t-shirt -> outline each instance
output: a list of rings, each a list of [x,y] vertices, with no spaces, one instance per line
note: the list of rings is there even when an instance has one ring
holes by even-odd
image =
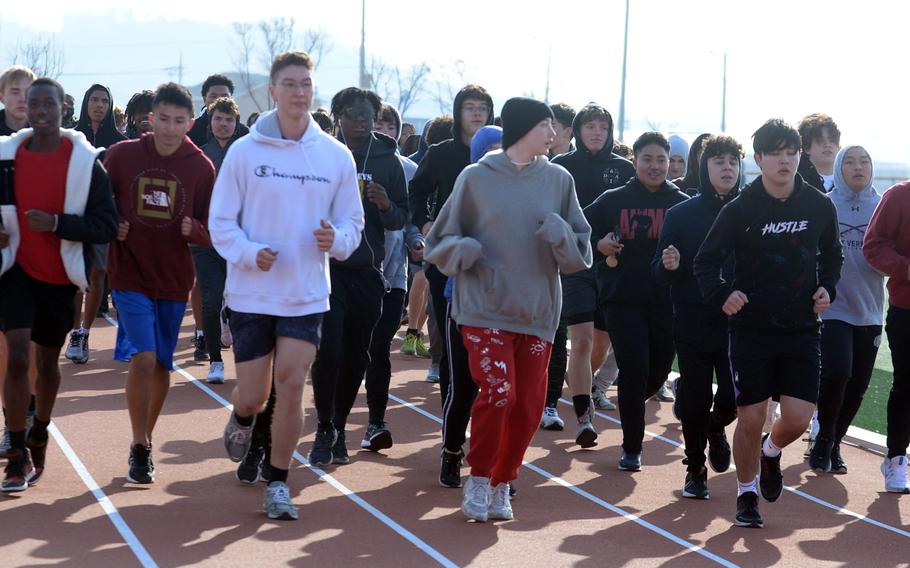
[[[71,284],[65,270],[60,250],[62,240],[53,232],[37,232],[29,229],[26,212],[30,210],[39,210],[52,215],[63,214],[66,191],[67,170],[74,145],[67,138],[61,138],[61,143],[54,152],[33,152],[27,148],[28,142],[22,143],[16,152],[14,186],[16,190],[17,212],[21,238],[17,252],[16,261],[29,276],[42,282],[58,285]]]

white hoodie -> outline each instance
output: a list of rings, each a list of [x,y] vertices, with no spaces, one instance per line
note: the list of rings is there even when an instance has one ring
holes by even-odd
[[[358,247],[364,225],[364,215],[357,182],[355,163],[349,149],[311,123],[300,141],[281,138],[277,114],[273,111],[260,116],[249,135],[234,142],[225,158],[212,194],[209,217],[209,229],[214,247],[227,262],[226,302],[231,309],[240,312],[292,317],[329,311],[329,255],[338,260],[347,259]],[[323,219],[328,221],[335,229],[334,243],[328,254],[319,251],[314,234]],[[267,273],[256,266],[257,253],[266,246],[278,252],[278,258]]]

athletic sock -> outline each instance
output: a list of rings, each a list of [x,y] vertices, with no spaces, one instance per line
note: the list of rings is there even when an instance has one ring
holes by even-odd
[[[36,405],[36,399],[35,395],[31,395],[27,413],[32,415],[35,413]]]
[[[235,412],[234,413],[235,419],[239,425],[246,428],[252,426],[254,419],[255,415],[251,415],[246,417],[242,417]]]
[[[39,442],[47,440],[48,436],[47,428],[49,425],[50,421],[42,421],[36,416],[33,421],[33,425],[31,430],[29,433],[29,437]]]
[[[287,481],[289,470],[285,469],[278,468],[274,466],[271,466],[271,472],[269,480],[269,483],[278,481],[279,482],[286,483]]]
[[[576,395],[572,397],[572,400],[575,411],[576,416],[580,418],[584,416],[588,413],[590,407],[591,401],[591,395]]]
[[[419,331],[415,328],[408,328],[406,332],[406,336],[415,336],[419,337]]]
[[[762,451],[763,455],[767,457],[774,458],[780,456],[782,449],[773,444],[772,439],[772,435],[768,435],[765,440],[762,446]]]
[[[898,457],[906,455],[906,451],[898,450],[891,450],[889,449],[887,456],[889,460]]]
[[[195,330],[195,338],[204,337],[204,331],[202,330]]]
[[[26,433],[24,429],[20,431],[9,431],[10,441],[11,448],[16,449],[24,449],[26,446]]]
[[[744,483],[738,480],[737,481],[738,489],[737,496],[740,496],[748,492],[756,493],[757,495],[756,479],[754,479],[749,482]]]

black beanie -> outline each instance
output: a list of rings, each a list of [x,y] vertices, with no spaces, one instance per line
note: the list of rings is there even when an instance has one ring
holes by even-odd
[[[552,111],[548,105],[543,102],[531,98],[521,97],[515,97],[506,101],[501,113],[503,133],[502,140],[502,147],[504,151],[517,142],[530,131],[540,122],[548,118],[555,119]]]

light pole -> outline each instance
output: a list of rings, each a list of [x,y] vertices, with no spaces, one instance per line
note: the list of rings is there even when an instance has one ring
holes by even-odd
[[[727,52],[725,49],[723,56],[723,76],[722,107],[721,128],[721,132],[726,132],[726,116],[727,94]]]
[[[366,0],[362,0],[362,24],[361,35],[360,58],[360,77],[359,81],[361,89],[369,89],[369,77],[367,76],[365,56],[365,4]]]
[[[629,9],[629,0],[626,0],[625,22],[622,71],[621,84],[621,90],[619,116],[619,140],[623,142],[623,137],[625,125],[625,99],[626,85],[627,63],[628,39]]]

